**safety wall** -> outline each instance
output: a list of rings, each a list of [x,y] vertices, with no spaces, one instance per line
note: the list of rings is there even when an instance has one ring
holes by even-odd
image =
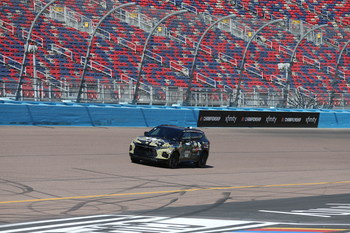
[[[240,122],[236,127],[274,127],[271,123],[275,120],[280,119],[285,122],[289,119],[294,120],[301,116],[300,121],[304,121],[303,115],[306,115],[306,121],[313,123],[312,127],[317,128],[350,128],[350,110],[309,110],[287,109],[262,109],[256,108],[252,109],[238,108],[183,107],[132,105],[110,104],[91,104],[36,102],[26,102],[6,101],[2,100],[0,103],[0,125],[32,125],[55,126],[97,126],[140,127],[152,127],[161,124],[172,124],[181,126],[204,127],[235,127],[232,123],[235,118]],[[216,112],[220,116],[225,115],[221,121],[226,121],[231,120],[230,125],[203,125],[203,120],[208,119],[215,120]],[[304,127],[303,124],[296,125],[290,124],[282,124],[275,127]],[[255,120],[260,120],[264,124],[253,123],[255,124],[243,124],[242,121]],[[209,112],[212,118],[206,118],[201,115]],[[316,121],[313,117],[317,117]]]

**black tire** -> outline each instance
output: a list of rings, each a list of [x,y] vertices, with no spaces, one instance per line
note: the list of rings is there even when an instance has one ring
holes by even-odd
[[[206,151],[202,151],[201,155],[200,155],[199,159],[196,164],[198,168],[199,167],[202,168],[206,166],[207,161],[208,157],[208,153]]]
[[[179,161],[179,154],[177,153],[173,153],[175,154],[172,154],[168,161],[168,167],[172,169],[173,169],[177,168]]]

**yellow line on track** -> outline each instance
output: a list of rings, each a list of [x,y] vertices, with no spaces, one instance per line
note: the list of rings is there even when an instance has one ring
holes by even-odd
[[[128,193],[108,194],[92,195],[78,196],[64,197],[52,198],[34,199],[24,200],[4,201],[0,201],[0,204],[23,203],[30,202],[57,201],[60,200],[70,200],[81,199],[96,198],[107,197],[130,196],[140,195],[159,194],[171,193],[186,192],[204,191],[217,190],[224,190],[237,189],[260,188],[278,187],[301,186],[323,185],[328,184],[345,184],[350,183],[350,181],[338,181],[334,182],[324,182],[308,183],[286,184],[263,185],[241,186],[222,187],[200,188],[189,189],[173,190],[142,192]]]

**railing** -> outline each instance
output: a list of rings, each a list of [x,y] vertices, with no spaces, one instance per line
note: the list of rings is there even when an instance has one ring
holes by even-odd
[[[212,49],[210,47],[203,44],[201,44],[199,48],[199,50],[204,52],[210,55],[212,55]],[[196,46],[197,46],[198,42],[194,41],[193,40],[193,45]]]
[[[59,21],[63,22],[69,26],[81,31],[92,33],[94,27],[93,26],[93,21],[89,18],[71,9],[66,6],[60,5],[49,6],[49,15],[50,17]],[[40,1],[36,0],[34,4],[35,5],[35,9],[40,10],[43,6],[43,5]]]
[[[179,2],[176,0],[169,0],[171,4],[172,3],[174,5],[176,5],[182,8],[182,9],[186,9],[186,10],[195,14],[198,14],[198,9],[195,7],[189,4],[183,2]]]
[[[106,39],[110,41],[111,40],[111,36],[110,32],[107,31],[103,29],[99,28],[97,28],[96,33],[96,35]],[[95,28],[96,28],[95,24],[94,27]]]
[[[160,63],[160,65],[163,65],[163,57],[160,55],[149,50],[146,50],[145,52],[145,56],[151,59]]]
[[[41,47],[45,46],[44,45],[44,39],[42,37],[32,34],[30,39],[31,41],[36,43],[37,44]],[[22,37],[23,39],[27,39],[28,35],[29,32],[25,30],[22,30]]]
[[[63,81],[57,79],[45,73],[38,71],[36,71],[37,79],[38,77],[41,81],[45,82],[50,85],[54,86],[56,88],[60,89],[62,91],[67,91],[66,86]]]
[[[15,69],[19,71],[20,69],[21,71],[21,62],[19,62],[9,57],[2,54],[0,54],[0,62],[4,64],[4,65],[8,65],[10,67]],[[26,75],[26,70],[24,72]]]
[[[114,13],[115,17],[120,19],[129,24],[132,25],[136,26],[147,32],[151,32],[153,28],[153,26],[156,22],[154,19],[142,13],[136,12],[134,11],[130,12],[124,9],[120,9]],[[166,26],[162,24],[161,24],[158,29],[157,31],[157,35],[164,36],[166,36],[167,32],[168,31]]]
[[[252,73],[258,76],[263,79],[264,79],[264,73],[262,71],[255,67],[246,63],[244,65],[244,69],[248,72]]]
[[[188,42],[188,38],[186,36],[179,34],[178,33],[169,31],[168,36],[170,39],[175,40],[176,40],[185,44],[189,43]]]
[[[281,45],[279,45],[278,48],[278,52],[281,52],[286,54],[290,56],[291,56],[293,52],[292,49],[289,48]]]
[[[260,36],[257,37],[257,42],[261,44],[262,44],[268,48],[273,49],[274,43],[272,41],[267,39]]]
[[[113,78],[113,73],[112,69],[108,68],[108,67],[101,64],[95,61],[89,60],[88,67],[90,67],[90,68],[98,71],[110,77],[111,78]],[[86,58],[83,56],[81,56],[81,61],[79,62],[83,65],[85,62]]]
[[[198,13],[198,12],[197,8],[193,6],[183,2],[181,4],[181,8],[188,10],[188,11],[193,13],[197,15]]]
[[[127,103],[128,102],[132,102],[135,91],[135,86],[138,80],[125,74],[121,74],[120,79],[121,83],[128,85],[128,88],[124,89],[124,95],[128,96],[123,98],[124,100],[128,99]],[[153,101],[156,96],[153,92],[153,89],[157,89],[150,85],[148,85],[141,81],[139,86],[140,90],[139,97],[138,101],[145,103],[146,102],[151,105],[154,103]]]
[[[13,25],[2,20],[0,20],[0,28],[11,33],[13,35],[15,32],[15,27]]]
[[[70,49],[66,48],[63,47],[56,44],[51,44],[51,50],[61,55],[66,56],[66,57],[71,59],[72,61],[73,57],[73,53]]]
[[[66,18],[65,20],[65,10],[64,6],[59,6],[55,5],[57,6],[50,6],[49,10],[50,12],[49,14],[51,18],[53,18],[61,22],[65,22]]]
[[[203,83],[207,84],[212,87],[216,88],[217,84],[216,80],[215,80],[204,75],[200,73],[196,73],[196,80]]]
[[[302,58],[302,62],[307,64],[312,65],[318,68],[319,69],[321,69],[321,66],[319,61],[315,59],[310,58],[306,56],[303,56]]]
[[[338,69],[337,74],[337,76],[345,80],[346,80],[346,76],[344,71]],[[328,74],[336,75],[335,74],[335,68],[333,67],[327,66],[326,70]]]
[[[137,51],[137,46],[136,44],[132,42],[122,38],[118,38],[118,43],[123,46],[128,48],[135,52]]]
[[[121,74],[120,79],[120,81],[126,83],[130,83],[130,81],[134,83],[138,82],[137,81],[137,79],[131,77],[125,74]]]
[[[34,10],[35,12],[39,12],[41,9],[45,7],[45,3],[43,2],[40,1],[42,0],[34,0]]]
[[[344,18],[340,17],[339,18],[335,17],[334,18],[334,13],[328,11],[320,6],[309,4],[308,3],[307,7],[309,10],[309,11],[317,14],[329,20],[335,20],[336,22],[341,24],[345,26],[349,25],[350,22],[349,19]],[[304,3],[299,0],[291,0],[294,2],[298,5],[303,8],[305,8]]]
[[[170,61],[170,68],[174,70],[182,73],[188,76],[189,74],[189,69],[186,67],[180,64],[173,61]]]
[[[105,9],[107,9],[107,5],[106,0],[97,0],[99,1],[95,0],[90,0],[90,2],[92,2],[98,5],[99,5]]]
[[[219,19],[219,17],[214,15],[212,15],[208,13],[204,12],[205,13],[201,13],[200,15],[203,19],[206,24],[210,25]],[[220,25],[219,23],[218,27]]]
[[[237,68],[238,67],[238,63],[237,59],[236,59],[225,54],[220,52],[219,54],[219,58],[225,62],[230,63],[232,65]]]
[[[134,93],[136,80],[126,75],[121,75],[120,81],[113,80],[109,83],[97,82],[86,82],[83,89],[82,102],[111,103],[131,103]],[[37,79],[34,87],[34,80],[25,79],[23,85],[22,92],[23,100],[35,100],[34,90],[39,92],[37,97],[39,101],[51,101],[56,102],[69,100],[75,102],[79,87],[78,83],[70,83],[63,81],[58,84],[54,84],[44,79]],[[185,98],[186,88],[171,86],[158,87],[152,86],[142,83],[139,94],[138,104],[177,105],[184,103]],[[223,88],[193,88],[191,94],[191,99],[190,104],[193,106],[229,106],[236,95],[235,90],[227,86]],[[284,100],[283,96],[286,91],[285,87],[281,91],[267,90],[262,91],[257,88],[251,91],[240,90],[238,107],[259,107],[263,108],[280,107]],[[292,89],[288,92],[289,100],[287,107],[298,108],[325,108],[329,107],[331,94],[327,93],[313,93],[305,89],[300,88],[298,89]],[[343,109],[350,109],[350,93],[336,93],[333,98],[334,108]],[[0,81],[0,97],[12,97],[15,95],[17,82],[4,81]]]
[[[275,75],[270,75],[269,78],[268,82],[269,81],[276,83],[281,86],[286,87],[286,78],[283,78],[279,76]]]

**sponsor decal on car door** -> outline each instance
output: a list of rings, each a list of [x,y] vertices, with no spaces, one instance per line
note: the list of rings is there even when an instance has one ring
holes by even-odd
[[[191,135],[189,132],[185,132],[183,135],[182,140],[182,145],[180,153],[183,155],[181,157],[185,159],[188,159],[192,157],[192,151],[191,153],[192,148]]]

